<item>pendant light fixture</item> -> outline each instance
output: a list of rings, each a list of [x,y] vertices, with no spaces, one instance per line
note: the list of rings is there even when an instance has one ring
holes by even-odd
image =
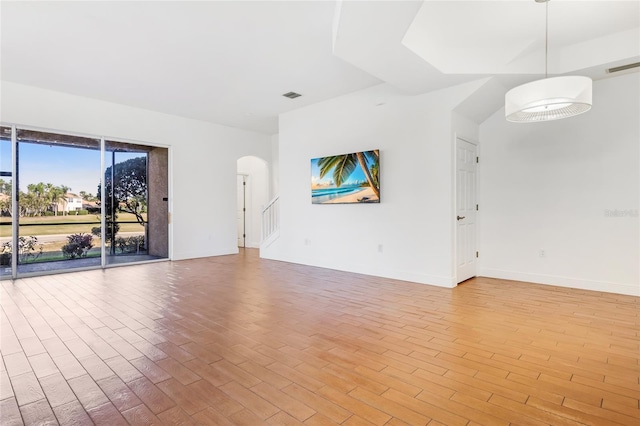
[[[546,3],[545,8],[545,78],[515,87],[505,94],[505,115],[507,120],[511,122],[534,122],[547,121],[571,117],[585,112],[591,109],[592,103],[592,81],[589,77],[579,76],[565,76],[548,78],[548,4],[549,0],[534,0],[538,3]]]

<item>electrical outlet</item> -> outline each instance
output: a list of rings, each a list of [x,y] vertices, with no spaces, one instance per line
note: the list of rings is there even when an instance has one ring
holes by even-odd
[[[307,238],[304,240],[304,244],[307,246],[311,245],[311,240]]]
[[[546,256],[546,251],[543,249],[539,249],[539,257],[541,258],[545,258]]]
[[[383,246],[384,245],[380,244],[378,246],[378,252],[381,253],[383,252]]]

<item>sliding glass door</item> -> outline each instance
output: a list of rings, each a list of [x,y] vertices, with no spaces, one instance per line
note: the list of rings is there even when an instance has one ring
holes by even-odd
[[[4,278],[84,268],[94,268],[117,264],[163,259],[168,258],[168,193],[167,169],[168,150],[164,148],[24,129],[0,127],[0,275]],[[17,198],[16,208],[12,204],[13,197]]]

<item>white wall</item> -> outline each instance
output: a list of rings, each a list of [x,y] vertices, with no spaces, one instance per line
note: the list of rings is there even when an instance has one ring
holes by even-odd
[[[627,75],[594,82],[593,107],[591,111],[575,118],[545,123],[525,124],[508,123],[504,118],[504,110],[499,111],[482,124],[480,132],[481,148],[480,176],[481,236],[480,257],[481,275],[611,292],[640,295],[639,205],[640,181],[640,73]],[[608,216],[607,211],[624,211],[621,217]],[[545,257],[540,257],[540,250],[544,250]]]
[[[279,184],[279,135],[273,135],[271,138],[271,183],[270,200],[272,199],[280,193]]]
[[[479,140],[479,125],[466,117],[459,113],[454,110],[452,114],[452,132],[454,132],[456,136],[468,141],[478,144]]]
[[[382,85],[283,114],[280,118],[279,148],[281,229],[279,239],[261,252],[263,257],[342,270],[445,286],[453,286],[453,154],[452,109],[479,84],[469,84],[420,96],[403,96]],[[318,157],[380,148],[381,204],[312,205],[310,191],[310,159]]]
[[[247,176],[246,182],[245,205],[246,210],[245,235],[245,247],[259,248],[261,240],[261,232],[262,210],[269,200],[269,173],[266,162],[259,158],[252,156],[249,156],[238,159],[238,173]]]
[[[2,82],[0,98],[2,123],[34,126],[62,132],[77,133],[136,141],[170,147],[170,208],[172,221],[170,254],[173,259],[180,259],[233,253],[237,253],[236,190],[237,158],[253,154],[270,162],[271,148],[269,136],[214,124],[66,94],[8,82]]]

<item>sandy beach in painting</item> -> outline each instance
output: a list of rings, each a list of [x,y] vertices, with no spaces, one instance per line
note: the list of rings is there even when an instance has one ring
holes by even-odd
[[[363,190],[327,201],[326,201],[321,204],[342,203],[357,203],[365,197],[368,198],[367,202],[378,202],[378,198],[375,194],[372,188],[368,187],[364,187]]]

